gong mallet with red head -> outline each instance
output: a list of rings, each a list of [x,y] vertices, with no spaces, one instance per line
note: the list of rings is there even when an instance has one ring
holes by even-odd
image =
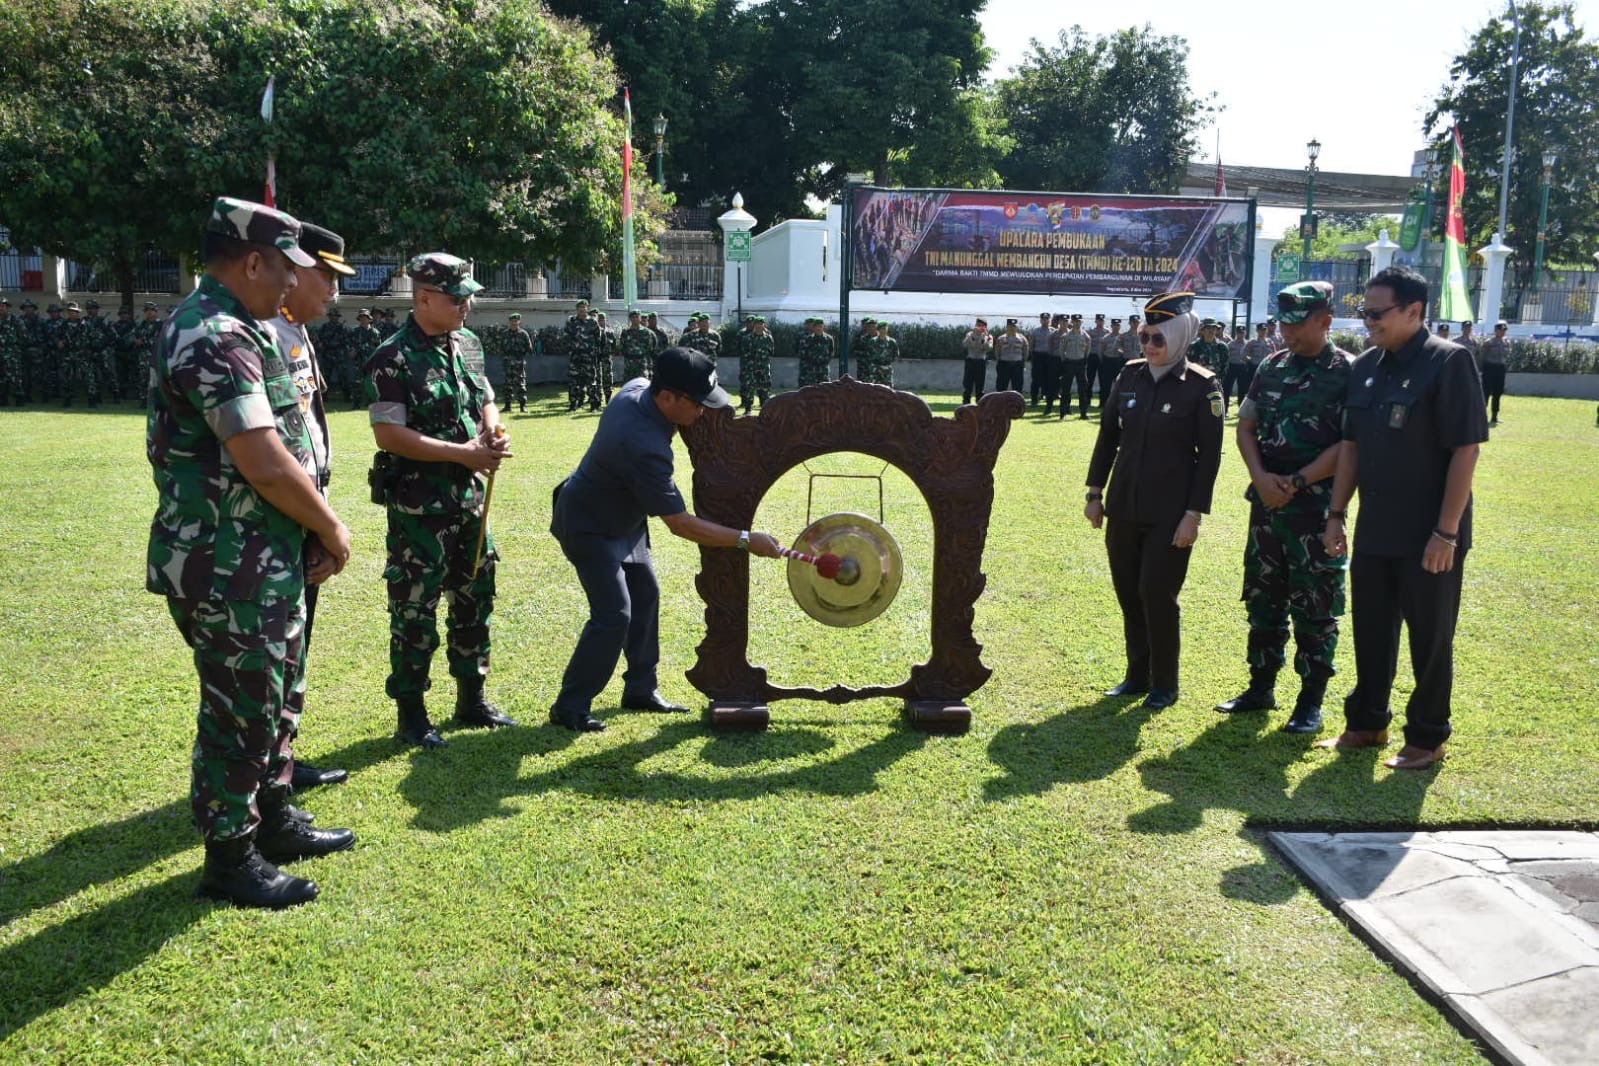
[[[858,577],[858,565],[835,554],[809,555],[793,549],[779,547],[779,555],[807,564],[815,566],[819,575],[824,579],[837,581],[844,584],[852,583],[847,578],[847,571],[853,571]]]

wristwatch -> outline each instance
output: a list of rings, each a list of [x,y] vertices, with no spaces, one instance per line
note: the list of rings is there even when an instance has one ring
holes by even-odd
[[[1302,473],[1296,472],[1291,477],[1291,484],[1296,492],[1300,492],[1305,490],[1307,486],[1307,482]]]
[[[741,550],[747,552],[749,551],[750,533],[747,529],[740,531],[736,546]]]
[[[1103,497],[1103,493],[1100,491],[1088,491],[1086,494],[1086,502],[1102,501]]]

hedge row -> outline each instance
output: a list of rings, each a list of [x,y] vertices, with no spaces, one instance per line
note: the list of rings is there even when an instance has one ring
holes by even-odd
[[[1599,346],[1590,343],[1513,340],[1507,367],[1512,372],[1568,374],[1599,373]],[[899,340],[901,359],[959,359],[965,357],[961,341],[970,327],[921,324],[893,325],[890,333]],[[805,328],[795,323],[777,322],[767,325],[775,339],[776,356],[780,358],[794,356],[796,340],[803,334]],[[541,354],[564,356],[567,352],[564,334],[559,326],[545,326],[535,333],[538,349]],[[508,330],[503,324],[474,327],[490,353],[501,351],[501,339]],[[1363,337],[1347,333],[1334,333],[1333,340],[1339,347],[1358,353],[1368,345]],[[720,326],[725,350],[730,351],[736,326]],[[829,323],[827,330],[836,338],[839,334],[835,323]]]

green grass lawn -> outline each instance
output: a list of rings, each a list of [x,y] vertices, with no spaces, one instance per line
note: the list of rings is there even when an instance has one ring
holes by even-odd
[[[995,676],[972,699],[974,728],[963,738],[929,738],[904,729],[895,703],[776,703],[767,734],[714,737],[698,721],[618,712],[619,678],[599,704],[610,730],[582,737],[543,724],[585,604],[547,529],[549,489],[582,455],[596,416],[568,416],[547,390],[532,413],[510,416],[517,458],[499,478],[493,517],[502,554],[491,693],[522,728],[457,734],[444,752],[404,751],[390,740],[381,512],[365,499],[370,440],[362,413],[337,413],[334,502],[355,532],[356,556],[322,596],[300,752],[312,763],[350,768],[351,783],[305,796],[321,825],[354,827],[358,849],[293,868],[323,885],[319,902],[278,914],[229,909],[192,898],[202,854],[186,803],[196,690],[188,658],[160,600],[143,592],[143,547],[154,495],[142,449],[143,417],[128,413],[3,412],[0,427],[0,1062],[997,1062],[1440,1063],[1480,1061],[1472,1045],[1321,906],[1255,835],[1258,825],[1594,824],[1598,791],[1599,436],[1590,403],[1512,398],[1478,469],[1478,545],[1467,558],[1451,760],[1436,773],[1393,774],[1372,751],[1336,757],[1276,730],[1287,712],[1227,719],[1211,710],[1246,680],[1240,584],[1244,473],[1231,443],[1184,594],[1183,702],[1159,715],[1099,695],[1121,676],[1120,625],[1099,539],[1079,513],[1092,425],[1026,418],[1003,449],[975,631]],[[886,517],[906,556],[906,582],[890,612],[863,629],[826,630],[797,611],[778,564],[754,560],[752,657],[780,683],[895,682],[927,654],[930,514],[905,477],[888,471]],[[700,703],[683,678],[703,630],[695,547],[657,530],[666,693]],[[790,539],[806,520],[804,472],[787,475],[764,504],[760,525]],[[819,482],[815,512],[877,509],[870,482]],[[818,472],[875,472],[880,462],[839,455],[812,462]],[[448,718],[453,691],[439,654],[434,717]],[[1352,677],[1345,671],[1331,687],[1329,728]]]

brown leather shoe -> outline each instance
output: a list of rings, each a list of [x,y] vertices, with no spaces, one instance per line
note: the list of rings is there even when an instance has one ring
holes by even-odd
[[[1388,744],[1388,734],[1386,730],[1347,730],[1336,737],[1318,741],[1315,746],[1323,749],[1346,750],[1375,747],[1380,748]]]
[[[1446,758],[1446,749],[1442,744],[1433,750],[1411,745],[1406,745],[1396,756],[1384,761],[1383,765],[1389,768],[1399,770],[1422,770],[1441,762]]]

